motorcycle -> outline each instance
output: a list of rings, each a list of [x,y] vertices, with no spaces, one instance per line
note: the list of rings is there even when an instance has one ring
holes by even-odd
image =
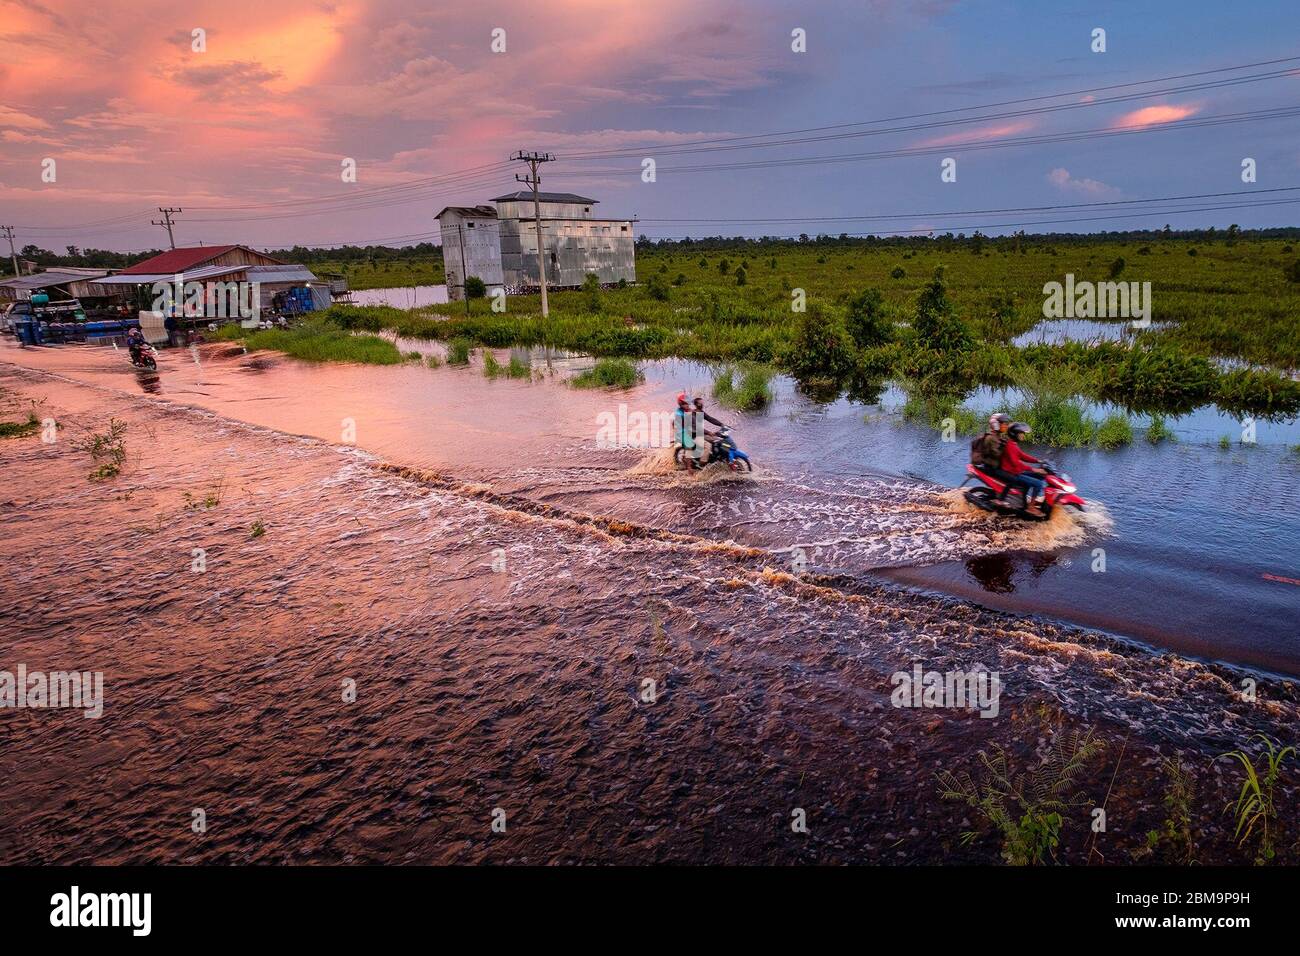
[[[1056,508],[1061,507],[1083,511],[1086,507],[1086,501],[1077,495],[1075,486],[1068,475],[1058,471],[1049,463],[1043,461],[1039,475],[1047,482],[1040,508],[1043,516],[1032,515],[1025,510],[1024,491],[1019,485],[1013,485],[1006,501],[999,501],[995,499],[1002,491],[1005,484],[972,463],[967,466],[968,475],[959,488],[974,480],[981,483],[965,491],[965,499],[973,505],[986,511],[1032,521],[1048,521]]]
[[[706,460],[700,463],[701,468],[719,461],[725,461],[731,470],[736,471],[752,472],[753,468],[748,455],[739,449],[731,435],[731,427],[724,426],[715,439],[710,440],[710,450]],[[686,465],[686,450],[679,445],[674,450],[674,461],[679,468]]]
[[[157,371],[157,353],[151,344],[145,342],[129,350],[133,367]]]

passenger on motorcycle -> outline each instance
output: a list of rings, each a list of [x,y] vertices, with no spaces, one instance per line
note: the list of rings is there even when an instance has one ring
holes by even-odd
[[[1003,483],[1003,488],[996,497],[995,501],[1004,501],[1013,486],[1019,486],[1024,492],[1028,486],[1021,482],[1016,475],[1003,469],[1002,464],[1004,447],[1008,438],[1006,430],[1011,423],[1010,417],[1003,413],[994,413],[989,420],[989,428],[971,444],[971,463],[985,474]]]
[[[718,432],[709,431],[706,427],[702,429],[703,436],[708,439],[712,448],[720,437],[720,432],[726,426],[722,422],[708,414],[705,410],[703,397],[696,395],[693,400],[693,408],[697,424],[700,418],[706,423],[714,425],[718,430]],[[714,457],[711,451],[710,458]]]
[[[1041,460],[1021,450],[1017,440],[1031,432],[1030,426],[1016,422],[1007,429],[1007,439],[1003,447],[1002,470],[1015,476],[1016,480],[1028,487],[1025,496],[1025,512],[1036,517],[1042,517],[1043,513],[1039,505],[1045,496],[1046,482],[1030,465],[1042,465]]]

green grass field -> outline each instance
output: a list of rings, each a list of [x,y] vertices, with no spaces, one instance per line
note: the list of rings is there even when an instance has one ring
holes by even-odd
[[[312,263],[311,268],[319,274],[323,272],[344,274],[352,290],[396,288],[441,284],[446,282],[441,257],[408,257],[394,260],[359,261],[347,262],[324,260]]]

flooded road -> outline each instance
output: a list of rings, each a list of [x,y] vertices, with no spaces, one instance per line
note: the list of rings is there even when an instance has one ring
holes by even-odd
[[[753,480],[709,476],[691,485],[643,451],[598,451],[594,423],[611,398],[545,381],[485,381],[476,369],[318,367],[211,345],[198,354],[163,352],[160,380],[140,379],[113,353],[90,348],[1,353],[0,377],[4,419],[56,419],[59,434],[3,441],[0,613],[8,637],[3,665],[102,671],[106,694],[101,720],[66,711],[8,710],[0,724],[0,860],[7,862],[915,862],[995,859],[997,842],[961,843],[965,810],[938,798],[935,771],[970,766],[975,751],[994,742],[1028,760],[1054,728],[1091,726],[1125,749],[1111,805],[1130,808],[1104,849],[1113,859],[1138,847],[1160,814],[1157,748],[1194,756],[1206,804],[1220,807],[1232,785],[1213,757],[1256,732],[1291,734],[1300,711],[1294,685],[1259,675],[1260,702],[1242,700],[1239,670],[1144,651],[1109,635],[882,584],[858,566],[909,568],[929,556],[960,562],[995,556],[1026,540],[948,504],[939,487],[898,472],[787,471],[763,434],[825,427],[826,410],[749,419],[738,434],[762,466]],[[1000,716],[890,707],[891,674],[914,667],[997,670],[1004,686]],[[126,424],[126,467],[110,482],[88,482],[92,461],[75,443],[115,418]],[[1066,553],[1120,532],[1072,526],[1045,530]],[[1211,819],[1203,837],[1209,856],[1230,854],[1231,835]],[[809,548],[807,573],[791,574],[790,547]],[[636,401],[676,388],[651,377]],[[1082,848],[1087,822],[1065,835],[1071,850]],[[812,821],[806,834],[789,827],[795,810]],[[848,463],[852,455],[830,443],[827,461]]]
[[[315,365],[215,345],[188,352],[164,351],[162,376],[142,381],[118,356],[101,349],[0,350],[0,357],[128,392],[156,389],[156,395],[292,434],[349,442],[390,463],[441,472],[572,510],[759,547],[794,569],[898,581],[1020,612],[1040,613],[1140,640],[1162,650],[1297,675],[1300,668],[1300,573],[1300,457],[1287,446],[1300,442],[1297,424],[1258,423],[1255,447],[1234,443],[1241,424],[1207,409],[1172,423],[1180,441],[1104,452],[1090,449],[1047,452],[1098,506],[1080,520],[1057,519],[1043,528],[973,513],[946,491],[965,477],[966,441],[946,442],[933,430],[902,424],[891,411],[904,397],[887,390],[878,406],[812,403],[779,378],[773,407],[758,414],[720,413],[737,427],[735,437],[761,467],[751,479],[712,474],[703,481],[672,471],[663,452],[610,448],[599,440],[601,415],[667,412],[678,390],[708,394],[712,373],[702,365],[677,361],[644,363],[645,385],[623,391],[577,390],[563,380],[591,360],[519,351],[535,365],[534,381],[486,380],[479,369]],[[988,392],[972,399],[973,407],[995,407],[1004,397]],[[437,344],[402,341],[399,347],[440,354]],[[1223,434],[1235,439],[1228,451],[1216,444]]]

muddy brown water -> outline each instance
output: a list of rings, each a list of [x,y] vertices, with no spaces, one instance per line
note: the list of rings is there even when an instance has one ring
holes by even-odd
[[[1255,732],[1293,734],[1299,702],[1290,683],[1259,673],[1260,703],[1243,701],[1238,669],[1145,650],[1115,636],[896,587],[826,565],[796,577],[771,527],[785,519],[827,553],[870,554],[898,566],[925,549],[966,561],[1003,552],[1007,534],[918,481],[871,477],[821,490],[812,526],[780,473],[688,483],[641,450],[611,453],[608,468],[592,469],[589,437],[574,422],[592,422],[609,398],[542,383],[486,382],[460,370],[331,368],[323,391],[318,368],[209,345],[198,358],[166,352],[158,391],[99,349],[42,350],[0,367],[5,419],[31,408],[61,423],[58,440],[9,439],[0,444],[5,480],[0,495],[0,614],[8,639],[0,666],[103,671],[107,704],[98,721],[64,710],[5,710],[0,717],[0,858],[6,862],[707,862],[896,862],[997,858],[988,845],[959,846],[965,812],[937,797],[935,770],[971,766],[975,751],[997,741],[1029,761],[1045,736],[1040,715],[1130,741],[1131,753],[1180,750],[1201,762],[1208,792],[1223,773],[1211,758]],[[891,707],[891,674],[920,662],[927,670],[996,669],[1004,686],[1001,717]],[[128,461],[121,477],[95,484],[73,439],[113,417],[127,422]],[[1113,530],[1070,526],[1034,530],[1059,547],[1078,547]],[[1153,778],[1127,785],[1133,805],[1154,813]],[[793,809],[808,813],[810,833],[790,831]],[[423,392],[446,399],[412,405],[392,398]],[[1114,839],[1135,847],[1142,837],[1135,825]],[[196,808],[206,812],[207,833],[190,829]],[[340,442],[346,418],[356,427],[355,446]],[[507,818],[505,834],[490,829],[496,808]],[[195,548],[204,551],[206,571],[192,572]]]

